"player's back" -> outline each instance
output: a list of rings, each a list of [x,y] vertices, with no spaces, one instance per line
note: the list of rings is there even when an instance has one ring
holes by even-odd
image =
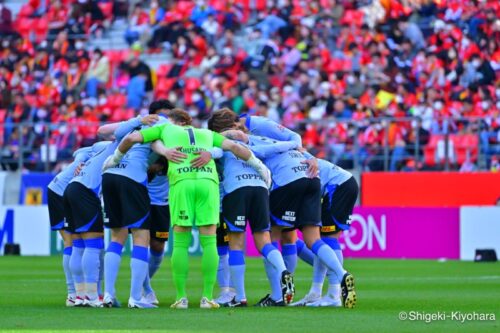
[[[180,126],[169,124],[165,124],[162,135],[162,141],[167,148],[181,147],[180,151],[186,154],[187,158],[180,163],[173,163],[169,162],[169,166],[168,175],[169,181],[172,185],[181,180],[190,179],[211,179],[218,184],[218,176],[213,159],[203,167],[191,167],[191,161],[197,157],[196,153],[211,150],[214,146],[214,132],[204,129],[198,129],[191,126]]]

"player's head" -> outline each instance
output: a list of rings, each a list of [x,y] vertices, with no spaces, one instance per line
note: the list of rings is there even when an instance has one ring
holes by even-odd
[[[222,108],[222,109],[215,111],[212,115],[208,121],[208,128],[211,130],[219,133],[229,129],[245,129],[241,128],[239,116],[233,111],[228,108]]]
[[[149,114],[162,114],[166,116],[167,116],[169,111],[175,108],[175,106],[173,103],[166,99],[160,99],[155,101],[154,101],[150,104],[149,109]]]
[[[182,126],[186,126],[191,125],[192,121],[192,119],[188,112],[184,110],[178,108],[174,108],[168,112],[168,116],[171,122],[176,125]]]

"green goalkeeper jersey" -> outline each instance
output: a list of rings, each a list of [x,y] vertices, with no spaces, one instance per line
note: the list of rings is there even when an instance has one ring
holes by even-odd
[[[143,137],[145,143],[157,140],[161,140],[167,148],[181,147],[181,152],[185,153],[188,157],[180,163],[173,163],[169,162],[168,175],[170,184],[173,185],[179,181],[187,179],[210,179],[218,184],[219,180],[214,161],[212,160],[203,167],[191,167],[191,161],[198,156],[194,153],[211,150],[214,146],[220,148],[225,139],[222,135],[206,129],[198,129],[191,126],[179,126],[168,123],[160,125],[154,126],[140,131]]]

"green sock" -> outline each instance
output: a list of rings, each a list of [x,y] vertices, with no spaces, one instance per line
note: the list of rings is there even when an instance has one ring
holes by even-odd
[[[212,300],[213,296],[213,289],[216,281],[218,266],[219,258],[217,250],[216,241],[216,235],[200,235],[200,241],[203,252],[202,257],[203,288],[203,292],[202,296]]]
[[[191,232],[174,232],[173,250],[171,258],[172,272],[175,288],[176,288],[177,296],[176,300],[179,300],[180,298],[187,297],[186,290],[186,285],[189,267],[189,260],[188,249],[191,242]]]

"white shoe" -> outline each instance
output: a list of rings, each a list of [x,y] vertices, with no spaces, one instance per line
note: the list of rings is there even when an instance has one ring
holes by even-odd
[[[81,296],[76,296],[74,300],[74,307],[80,307],[84,306],[85,301],[84,298],[80,297]]]
[[[157,308],[157,306],[152,304],[148,302],[143,298],[139,301],[137,301],[131,298],[129,298],[128,303],[128,307],[131,308],[149,309],[153,308]]]
[[[310,303],[305,306],[312,307],[341,307],[342,303],[340,298],[335,298],[330,295],[325,295],[320,299],[315,302]]]
[[[104,307],[104,303],[98,298],[94,300],[90,300],[90,299],[86,297],[84,301],[83,306],[86,307],[100,308]]]
[[[209,300],[205,297],[203,297],[200,301],[200,308],[205,309],[216,309],[220,307],[220,305],[214,300]]]
[[[170,307],[170,308],[179,309],[187,309],[188,307],[188,299],[184,297],[174,302]]]
[[[154,291],[153,291],[149,293],[144,295],[143,299],[151,304],[155,305],[159,305],[159,302],[156,296]]]
[[[69,307],[74,307],[75,305],[76,296],[74,295],[68,295],[66,301],[66,306]]]
[[[217,298],[214,301],[220,305],[222,305],[230,303],[232,301],[236,294],[234,291],[229,290],[227,291],[221,291],[221,292]]]
[[[103,298],[103,306],[106,307],[111,308],[113,307],[118,308],[121,306],[119,302],[114,297],[107,293],[106,293]]]
[[[309,293],[305,295],[302,299],[296,302],[290,304],[290,306],[296,306],[294,307],[303,306],[307,306],[308,304],[316,302],[321,299],[321,295],[316,293],[309,292]]]

